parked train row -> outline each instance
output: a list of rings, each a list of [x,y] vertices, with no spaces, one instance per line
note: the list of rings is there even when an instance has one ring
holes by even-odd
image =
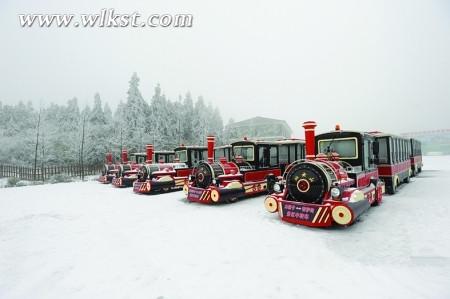
[[[127,150],[122,151],[120,163],[113,164],[111,152],[107,154],[105,168],[98,181],[111,184],[116,187],[133,187],[134,192],[142,194],[151,194],[183,189],[188,201],[206,204],[231,203],[240,199],[260,194],[267,194],[264,204],[267,211],[278,214],[283,221],[298,224],[317,227],[323,227],[335,224],[347,226],[354,223],[359,216],[371,206],[380,204],[384,193],[395,194],[400,184],[410,182],[410,178],[421,172],[422,168],[421,143],[416,140],[378,132],[343,131],[338,125],[333,131],[315,135],[316,122],[311,121],[303,123],[306,139],[289,139],[273,141],[253,140],[244,139],[225,146],[215,147],[215,136],[207,136],[207,146],[181,146],[171,151],[154,151],[152,144],[146,146],[146,153],[132,154],[129,160]]]

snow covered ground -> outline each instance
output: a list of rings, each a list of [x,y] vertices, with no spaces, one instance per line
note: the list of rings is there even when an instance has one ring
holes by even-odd
[[[386,196],[383,204],[364,214],[359,222],[349,228],[315,229],[282,223],[276,214],[266,213],[262,196],[229,205],[211,206],[187,203],[180,192],[151,196],[134,195],[130,189],[117,189],[94,182],[59,184],[0,189],[0,298],[273,298],[450,298],[450,156],[442,157],[426,157],[422,174],[403,187],[396,196]]]

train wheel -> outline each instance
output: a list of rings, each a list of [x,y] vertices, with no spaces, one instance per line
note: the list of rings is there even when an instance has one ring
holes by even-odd
[[[233,203],[237,201],[239,199],[237,197],[233,197],[229,199],[228,198],[227,203]]]
[[[171,187],[166,187],[162,188],[163,192],[169,192],[171,189]]]
[[[278,209],[278,205],[276,200],[272,197],[267,197],[265,200],[264,204],[266,209],[268,212],[273,213],[277,211]]]
[[[392,195],[396,193],[397,189],[397,180],[394,180],[391,184],[390,186],[386,186],[386,190],[388,194]]]
[[[406,183],[410,183],[410,176],[408,175],[409,176],[405,178],[403,182]]]

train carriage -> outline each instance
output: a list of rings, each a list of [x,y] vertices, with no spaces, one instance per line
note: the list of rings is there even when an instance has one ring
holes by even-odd
[[[410,139],[410,146],[411,150],[410,151],[411,155],[410,156],[411,166],[412,176],[415,176],[422,171],[423,163],[422,161],[422,157],[421,142],[415,139],[411,138]]]
[[[242,198],[271,191],[276,180],[281,174],[279,155],[280,141],[258,141],[242,140],[231,144],[232,158],[229,162],[224,158],[214,161],[213,153],[214,143],[214,136],[208,136],[208,161],[201,162],[197,168],[195,175],[191,175],[189,183],[185,187],[185,191],[188,201],[209,204],[228,202],[233,202],[240,198]],[[292,140],[295,155],[301,155],[302,150],[295,150],[296,146],[302,147],[304,142],[300,140]],[[289,156],[289,153],[284,159],[290,159],[297,160],[300,156]],[[289,149],[290,143],[286,142],[285,146]]]
[[[205,157],[206,147],[202,146],[185,146],[183,145],[177,148],[172,152],[174,154],[166,155],[164,163],[153,163],[154,159],[149,158],[154,156],[156,159],[157,155],[153,155],[153,145],[147,145],[147,156],[148,158],[145,164],[141,166],[138,175],[138,179],[134,182],[133,191],[140,194],[150,194],[155,192],[168,191],[183,188],[188,177],[192,172],[194,167]],[[166,161],[172,158],[172,162],[166,162]],[[162,162],[161,158],[158,162]]]
[[[377,154],[376,138],[367,133],[352,131],[343,131],[337,126],[335,131],[322,134],[315,136],[316,122],[309,121],[304,123],[306,142],[306,160],[298,160],[288,166],[281,181],[277,182],[274,187],[275,192],[265,199],[266,210],[272,213],[277,212],[283,221],[314,227],[324,227],[336,224],[345,226],[354,223],[359,216],[372,205],[377,205],[381,203],[384,190],[384,184],[378,177],[378,171],[374,158]]]
[[[375,162],[378,168],[380,178],[385,182],[387,194],[395,194],[399,185],[402,183],[409,183],[412,175],[411,162],[411,144],[409,139],[385,133],[376,132],[370,134],[376,137],[378,145],[378,154]]]

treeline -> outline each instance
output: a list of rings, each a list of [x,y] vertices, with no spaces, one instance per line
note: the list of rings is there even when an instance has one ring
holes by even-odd
[[[36,157],[37,166],[44,165],[80,164],[82,158],[84,164],[93,164],[102,163],[106,152],[113,151],[117,158],[122,147],[130,152],[144,152],[146,143],[153,143],[156,150],[171,150],[181,143],[200,145],[205,143],[205,136],[213,133],[221,144],[223,133],[223,123],[219,110],[201,97],[194,100],[189,92],[174,101],[167,99],[163,93],[159,84],[155,87],[153,96],[149,99],[144,99],[139,89],[139,79],[135,72],[131,78],[126,100],[119,103],[117,109],[113,112],[107,102],[103,101],[98,93],[94,96],[93,105],[80,108],[77,98],[70,99],[65,105],[53,104],[37,109],[30,103],[25,104],[21,102],[16,105],[3,105],[0,101],[0,164],[8,164],[24,166],[34,165]]]

